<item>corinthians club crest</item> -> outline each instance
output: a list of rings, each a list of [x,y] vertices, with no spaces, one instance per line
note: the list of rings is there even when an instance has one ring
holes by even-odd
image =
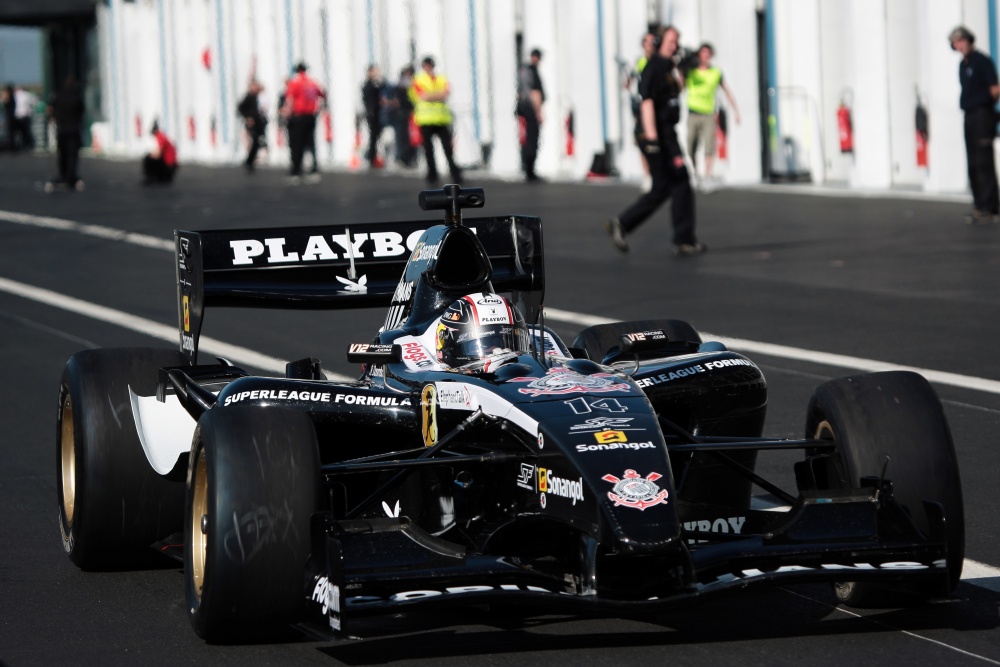
[[[587,376],[565,368],[551,368],[544,377],[520,377],[512,378],[510,382],[528,382],[528,386],[518,389],[520,393],[536,396],[543,395],[559,395],[577,393],[600,393],[622,391],[629,391],[630,387],[626,382],[616,382],[617,378],[613,374],[605,373],[594,373]]]
[[[613,475],[604,475],[602,479],[615,485],[612,491],[608,492],[608,497],[618,506],[622,505],[643,510],[652,506],[667,502],[668,490],[661,490],[654,482],[663,476],[659,473],[651,472],[644,478],[634,470],[628,468],[621,479]]]

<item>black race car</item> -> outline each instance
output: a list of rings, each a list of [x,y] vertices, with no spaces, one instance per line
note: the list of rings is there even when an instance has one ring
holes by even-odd
[[[445,210],[443,225],[411,222],[176,233],[180,349],[91,349],[69,359],[60,386],[57,437],[60,524],[64,549],[85,570],[140,567],[157,551],[183,559],[188,613],[197,634],[207,639],[254,637],[264,628],[294,624],[321,637],[349,634],[355,618],[427,605],[499,603],[599,614],[639,614],[758,584],[831,581],[843,603],[902,602],[948,595],[960,579],[964,547],[963,502],[954,446],[938,397],[921,376],[901,371],[837,379],[818,387],[808,407],[804,440],[762,438],[768,394],[758,366],[678,320],[648,320],[587,327],[569,347],[544,324],[542,226],[538,218],[511,216],[463,220],[462,209],[483,206],[483,190],[448,187],[420,194],[421,208]],[[385,324],[376,335],[364,334],[346,353],[364,368],[356,381],[329,381],[315,358],[289,362],[284,378],[252,375],[226,361],[196,363],[205,306],[329,308],[388,307]],[[757,453],[764,450],[799,450],[794,489],[781,488],[754,472]]]

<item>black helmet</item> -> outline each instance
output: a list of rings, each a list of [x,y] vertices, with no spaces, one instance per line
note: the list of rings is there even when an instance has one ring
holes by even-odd
[[[528,333],[523,318],[514,306],[504,297],[491,293],[476,293],[462,297],[451,304],[441,317],[437,326],[436,347],[438,360],[451,367],[458,368],[481,362],[492,355],[502,352],[522,353],[528,351]]]

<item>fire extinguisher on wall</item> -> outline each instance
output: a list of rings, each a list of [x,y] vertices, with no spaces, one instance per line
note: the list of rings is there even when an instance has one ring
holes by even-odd
[[[853,131],[851,111],[843,99],[838,108],[836,113],[840,148],[841,153],[853,153]]]
[[[918,167],[928,167],[928,154],[929,122],[928,113],[921,100],[917,91],[917,103],[915,113],[916,151],[916,159]]]

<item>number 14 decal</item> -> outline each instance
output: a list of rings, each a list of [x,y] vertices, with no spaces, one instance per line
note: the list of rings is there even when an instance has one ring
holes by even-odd
[[[596,410],[600,410],[615,413],[625,412],[629,409],[620,403],[617,399],[611,398],[605,398],[589,399],[585,397],[580,397],[575,399],[564,401],[576,414],[580,415],[590,413]]]

